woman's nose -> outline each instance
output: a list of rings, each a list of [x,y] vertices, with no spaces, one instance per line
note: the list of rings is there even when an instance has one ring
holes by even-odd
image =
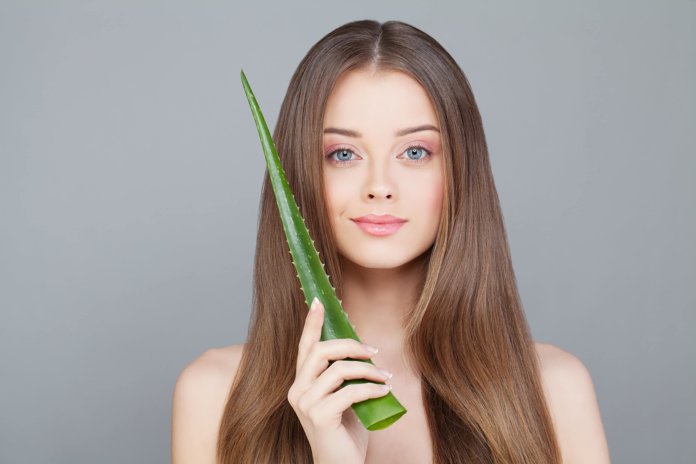
[[[369,200],[378,199],[386,199],[391,200],[396,192],[396,186],[390,170],[389,161],[389,157],[385,157],[384,161],[380,161],[376,158],[372,159],[368,169],[367,175],[365,179],[364,192]]]

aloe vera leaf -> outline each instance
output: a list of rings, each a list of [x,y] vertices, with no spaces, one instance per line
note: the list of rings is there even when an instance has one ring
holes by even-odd
[[[241,80],[261,141],[268,171],[292,260],[308,307],[316,296],[324,306],[324,322],[321,335],[321,340],[348,338],[360,341],[338,298],[320,259],[287,180],[271,135],[257,101],[242,69]],[[408,411],[390,391],[384,396],[353,403],[352,408],[365,428],[371,431],[380,430],[388,427]],[[353,383],[367,383],[366,379],[350,379],[344,381],[340,388]],[[373,363],[370,359],[357,361]]]

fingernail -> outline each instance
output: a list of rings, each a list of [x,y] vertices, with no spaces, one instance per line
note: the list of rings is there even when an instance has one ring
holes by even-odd
[[[317,297],[313,297],[315,298],[313,299],[310,307],[310,311],[316,311],[318,304],[318,299]]]
[[[380,372],[382,373],[389,379],[393,377],[393,373],[392,373],[388,371],[383,369],[379,369]]]
[[[366,344],[362,344],[363,347],[367,350],[373,353],[374,354],[378,353],[379,349]]]
[[[392,389],[392,385],[390,384],[383,384],[385,385],[381,385],[381,388],[386,391],[388,391]]]

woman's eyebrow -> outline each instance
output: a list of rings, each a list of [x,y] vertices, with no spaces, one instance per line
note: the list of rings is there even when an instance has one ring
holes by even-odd
[[[411,133],[429,130],[440,132],[438,128],[430,124],[421,125],[413,127],[400,130],[395,133],[397,137],[409,134]],[[339,128],[329,127],[324,129],[324,134],[333,133],[355,138],[360,138],[363,136],[359,132],[347,129]]]

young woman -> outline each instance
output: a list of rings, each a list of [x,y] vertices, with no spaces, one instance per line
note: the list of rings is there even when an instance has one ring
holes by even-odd
[[[591,377],[580,360],[556,346],[532,342],[517,288],[479,111],[467,79],[452,57],[430,35],[397,20],[381,23],[366,20],[348,23],[329,33],[310,49],[293,75],[275,127],[274,139],[292,190],[340,300],[363,343],[379,348],[377,353],[351,339],[320,341],[323,307],[308,312],[291,259],[268,177],[263,184],[254,272],[253,309],[247,344],[211,349],[187,366],[178,378],[173,397],[172,455],[174,463],[317,463],[322,464],[405,463],[604,463],[610,460]],[[376,382],[339,387],[345,379],[357,378],[387,383],[408,412],[387,429],[368,433],[350,408],[352,403],[387,394]],[[345,358],[371,358],[376,366]]]

